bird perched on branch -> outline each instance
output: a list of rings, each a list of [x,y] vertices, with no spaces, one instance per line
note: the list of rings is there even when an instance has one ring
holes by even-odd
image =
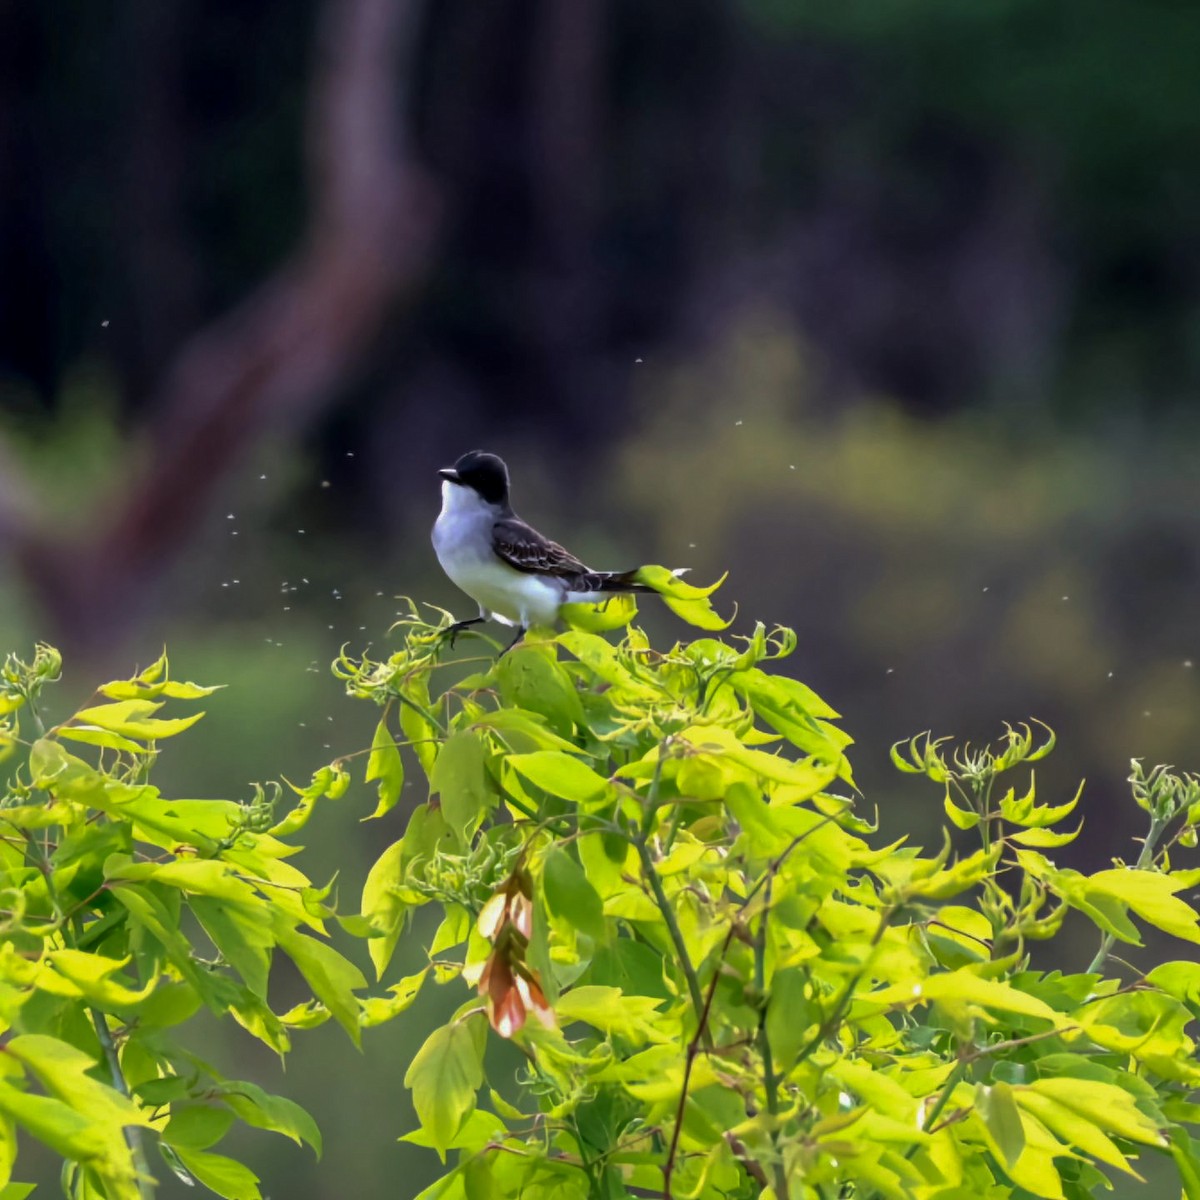
[[[449,578],[479,605],[479,616],[453,623],[449,631],[451,637],[462,629],[493,618],[518,630],[507,650],[516,645],[532,625],[553,625],[563,604],[601,601],[606,595],[657,590],[635,580],[638,570],[610,572],[592,570],[560,545],[542,535],[515,514],[509,500],[509,474],[504,460],[493,454],[474,450],[461,456],[452,467],[441,469],[442,507],[431,536],[439,562]]]

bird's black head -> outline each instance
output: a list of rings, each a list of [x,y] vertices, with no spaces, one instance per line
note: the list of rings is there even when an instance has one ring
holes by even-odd
[[[507,467],[503,460],[497,455],[475,450],[462,455],[456,462],[453,468],[445,468],[438,471],[441,478],[473,489],[483,500],[493,504],[503,504],[507,502],[509,490],[509,479]]]

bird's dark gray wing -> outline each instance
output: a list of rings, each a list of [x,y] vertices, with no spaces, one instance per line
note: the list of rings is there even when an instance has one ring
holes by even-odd
[[[550,576],[572,582],[579,581],[593,574],[586,565],[557,543],[545,537],[519,518],[511,515],[497,519],[493,527],[492,536],[493,548],[498,557],[517,570],[529,574]]]

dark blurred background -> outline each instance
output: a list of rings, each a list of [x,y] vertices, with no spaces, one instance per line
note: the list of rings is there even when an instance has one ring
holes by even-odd
[[[1200,427],[1200,11],[1181,0],[880,0],[858,5],[779,0],[143,0],[67,6],[0,0],[0,631],[13,649],[51,639],[69,654],[61,710],[88,695],[97,676],[150,661],[166,641],[178,675],[232,685],[163,764],[163,786],[196,795],[245,795],[250,780],[305,771],[364,743],[372,716],[338,694],[327,664],[340,643],[385,645],[397,593],[469,609],[436,569],[426,534],[438,506],[435,468],[478,445],[510,459],[520,511],[599,566],[689,563],[700,580],[731,571],[722,599],[741,605],[736,630],[778,620],[800,633],[791,668],[848,715],[859,783],[891,836],[936,837],[941,796],[891,771],[887,744],[925,728],[980,740],[1031,714],[1052,724],[1061,741],[1038,783],[1059,796],[1087,775],[1084,839],[1061,857],[1085,868],[1131,852],[1140,826],[1123,782],[1132,755],[1199,768]],[[432,1174],[427,1154],[393,1142],[414,1123],[401,1079],[421,1026],[458,998],[429,994],[407,1028],[369,1031],[361,1060],[327,1027],[302,1038],[285,1076],[232,1033],[213,1031],[214,1054],[310,1105],[328,1137],[321,1165],[257,1135],[242,1146],[275,1197],[410,1196]],[[316,819],[304,865],[322,879],[340,867],[343,906],[352,910],[367,863],[403,828],[403,812],[360,828],[370,800],[362,788]],[[660,638],[686,633],[663,614],[645,613]],[[418,927],[396,973],[423,958]],[[1061,953],[1091,957],[1083,927]]]

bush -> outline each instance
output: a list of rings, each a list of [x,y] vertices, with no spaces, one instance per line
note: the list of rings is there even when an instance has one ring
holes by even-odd
[[[366,985],[360,971],[317,936],[324,932],[323,893],[285,859],[292,853],[272,815],[277,789],[258,788],[250,801],[167,800],[148,782],[162,741],[180,734],[203,716],[159,717],[165,701],[197,701],[217,689],[170,680],[166,656],[132,679],[105,684],[86,707],[47,731],[38,708],[41,691],[59,675],[59,655],[43,645],[29,664],[9,655],[0,677],[0,748],[11,764],[0,812],[0,1198],[21,1200],[33,1187],[9,1181],[17,1150],[16,1130],[39,1140],[64,1160],[63,1189],[69,1198],[123,1200],[151,1194],[147,1141],[170,1172],[233,1200],[258,1200],[257,1178],[245,1165],[211,1150],[236,1120],[321,1148],[318,1130],[305,1110],[253,1082],[225,1079],[182,1034],[200,1008],[234,1020],[282,1056],[290,1049],[290,1028],[311,1023],[311,1005],[277,1016],[267,1004],[267,975],[275,949],[289,956],[320,1002],[359,1040],[359,1009],[351,990]]]
[[[38,696],[58,672],[57,655],[43,647],[29,664],[10,657],[0,680],[0,738],[13,766],[0,809],[0,1179],[2,1200],[20,1200],[29,1186],[9,1183],[17,1127],[61,1155],[68,1196],[122,1198],[149,1194],[148,1145],[178,1174],[233,1200],[260,1196],[252,1171],[212,1149],[236,1119],[320,1146],[314,1123],[298,1106],[251,1083],[225,1080],[187,1043],[188,1019],[201,1008],[235,1020],[282,1055],[293,1031],[333,1018],[351,1034],[401,1016],[424,987],[443,987],[451,1013],[407,1066],[419,1128],[405,1137],[451,1160],[424,1199],[612,1200],[626,1196],[832,1200],[1088,1197],[1152,1153],[1173,1159],[1189,1200],[1200,1198],[1191,1094],[1200,1081],[1186,1029],[1200,1002],[1200,965],[1165,962],[1144,973],[1112,955],[1117,942],[1141,945],[1138,921],[1192,943],[1200,941],[1200,918],[1179,895],[1200,873],[1172,868],[1171,853],[1196,843],[1200,787],[1193,778],[1134,766],[1133,795],[1150,822],[1137,862],[1083,875],[1046,856],[1079,832],[1061,829],[1080,801],[1042,802],[1027,768],[1052,748],[1050,733],[1008,729],[997,748],[957,749],[925,736],[892,752],[900,769],[928,776],[941,790],[954,835],[979,844],[955,855],[950,834],[936,853],[874,842],[875,826],[855,811],[853,779],[837,714],[805,685],[763,668],[795,647],[789,630],[655,648],[633,627],[614,645],[589,628],[529,640],[508,654],[448,658],[446,629],[411,614],[399,624],[404,647],[384,662],[342,656],[334,667],[351,693],[383,708],[372,746],[320,769],[281,820],[278,787],[258,788],[248,802],[165,800],[148,781],[160,744],[200,718],[158,716],[165,701],[193,702],[214,690],[171,680],[165,658],[45,731]],[[368,874],[359,913],[337,920],[365,943],[381,981],[414,912],[433,905],[442,914],[423,969],[369,996],[361,972],[322,938],[332,901],[285,859],[317,802],[344,796],[359,761],[383,816],[400,801],[406,768],[426,775],[430,792]],[[1087,972],[1033,969],[1028,946],[1058,937],[1066,920],[1095,925],[1100,942]],[[277,949],[294,962],[314,998],[278,1016],[267,1002],[267,972]],[[718,626],[703,596],[663,580],[683,616]],[[629,605],[574,616],[597,626],[628,621]]]
[[[427,1039],[406,1072],[421,1127],[406,1137],[455,1163],[424,1199],[492,1197],[866,1198],[1084,1197],[1109,1184],[1103,1169],[1135,1176],[1145,1154],[1173,1156],[1189,1198],[1200,1197],[1190,1094],[1200,1080],[1186,1028],[1200,1000],[1200,966],[1184,960],[1107,975],[1115,942],[1142,944],[1136,919],[1189,942],[1200,941],[1197,913],[1178,896],[1200,873],[1171,869],[1170,851],[1195,842],[1200,786],[1162,770],[1134,773],[1134,794],[1151,824],[1138,861],[1088,875],[1059,867],[1046,855],[1079,832],[1060,829],[1080,800],[1044,804],[1028,781],[1007,783],[1051,749],[1053,737],[1009,728],[997,749],[949,748],[927,737],[893,751],[897,766],[938,783],[952,825],[979,840],[970,853],[873,844],[874,826],[855,812],[846,736],[831,708],[803,684],[763,669],[794,649],[787,629],[726,642],[708,637],[659,653],[636,628],[617,646],[581,628],[523,646],[442,689],[444,635],[414,615],[402,623],[406,646],[387,661],[340,660],[349,691],[384,706],[368,776],[396,780],[395,723],[428,778],[430,796],[369,873],[361,909],[375,930],[370,953],[380,977],[413,912],[432,904],[443,912],[425,970],[392,986],[401,1007],[432,981],[460,997],[450,1019]],[[1029,943],[1055,938],[1071,910],[1094,923],[1102,939],[1088,972],[1031,969]],[[515,1080],[489,1064],[484,1048],[496,1035],[517,1044],[524,1060]]]

